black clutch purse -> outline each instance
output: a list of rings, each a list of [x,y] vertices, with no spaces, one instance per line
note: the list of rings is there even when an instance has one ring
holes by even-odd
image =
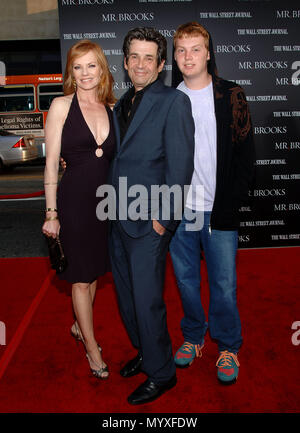
[[[46,238],[47,243],[49,252],[49,257],[51,266],[58,274],[63,272],[67,267],[67,261],[62,248],[60,240],[58,236],[56,238],[45,236]]]

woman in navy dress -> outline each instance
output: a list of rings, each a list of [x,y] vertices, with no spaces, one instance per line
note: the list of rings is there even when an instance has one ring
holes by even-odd
[[[64,96],[54,99],[49,110],[45,129],[46,143],[46,163],[44,176],[46,203],[46,218],[42,230],[48,236],[55,237],[59,235],[68,263],[67,269],[59,276],[72,284],[72,296],[73,308],[76,320],[71,329],[72,336],[84,343],[91,370],[96,377],[104,379],[108,377],[108,368],[102,358],[101,349],[94,336],[93,321],[93,304],[98,278],[109,270],[108,239],[108,220],[98,220],[95,209],[100,200],[96,196],[97,187],[106,183],[110,164],[114,154],[115,142],[111,109],[115,101],[112,88],[113,80],[104,54],[100,46],[87,40],[83,40],[72,46],[68,53],[64,82]],[[60,155],[65,161],[67,167],[58,186],[58,172]]]

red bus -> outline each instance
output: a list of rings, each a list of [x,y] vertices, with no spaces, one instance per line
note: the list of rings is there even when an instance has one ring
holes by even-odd
[[[62,74],[46,74],[44,75],[31,75],[7,76],[5,85],[0,87],[0,130],[6,130],[18,134],[33,134],[35,137],[35,142],[38,144],[40,157],[45,157],[44,130],[45,123],[48,111],[53,98],[63,95],[63,81]]]

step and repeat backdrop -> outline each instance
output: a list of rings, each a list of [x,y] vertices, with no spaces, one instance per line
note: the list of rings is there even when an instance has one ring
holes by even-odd
[[[248,192],[252,202],[240,208],[239,248],[246,248],[300,246],[300,31],[300,4],[298,0],[225,0],[143,0],[58,0],[62,59],[64,69],[68,49],[80,39],[90,39],[100,44],[106,54],[115,82],[115,94],[118,98],[132,85],[123,67],[122,45],[124,37],[129,29],[140,26],[156,27],[168,40],[168,59],[161,77],[167,85],[172,85],[172,39],[176,29],[180,24],[194,20],[205,26],[212,36],[218,72],[221,77],[237,82],[244,88],[250,108],[253,123],[256,152],[256,188]]]

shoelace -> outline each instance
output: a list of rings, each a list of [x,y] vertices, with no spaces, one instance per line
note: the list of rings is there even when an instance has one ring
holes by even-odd
[[[197,357],[202,356],[201,349],[200,345],[195,345],[191,343],[187,342],[184,342],[182,349],[184,351],[191,352],[192,354],[193,348],[195,348],[196,356]]]
[[[220,355],[216,363],[217,368],[221,363],[222,367],[230,367],[231,365],[231,359],[232,357],[234,361],[237,366],[239,367],[240,365],[238,361],[237,356],[233,353],[229,352],[226,350],[227,351],[222,351],[221,350]]]

